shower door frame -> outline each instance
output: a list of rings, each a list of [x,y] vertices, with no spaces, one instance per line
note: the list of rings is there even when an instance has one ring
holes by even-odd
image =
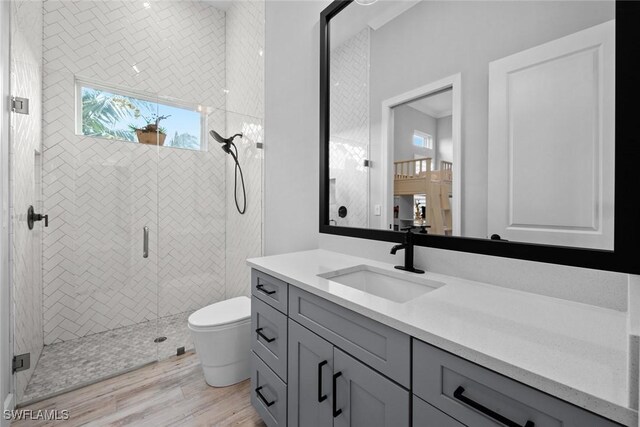
[[[0,189],[2,196],[0,214],[0,220],[2,231],[0,239],[0,395],[4,410],[12,410],[14,403],[14,381],[11,366],[13,347],[13,334],[11,306],[12,296],[9,269],[10,233],[9,206],[9,134],[10,114],[8,101],[10,94],[10,39],[11,35],[10,18],[10,3],[2,1],[0,5],[0,98],[2,102],[0,113]],[[4,426],[10,424],[0,416],[0,425]]]

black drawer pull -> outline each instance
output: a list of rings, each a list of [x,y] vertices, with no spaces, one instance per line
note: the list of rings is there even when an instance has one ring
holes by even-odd
[[[317,367],[318,375],[318,389],[317,387],[318,395],[318,402],[322,402],[327,399],[327,395],[322,393],[322,367],[328,363],[326,359],[318,364],[318,369]]]
[[[493,419],[503,424],[508,427],[536,427],[533,421],[527,421],[524,426],[521,425],[488,408],[473,400],[463,395],[465,390],[462,386],[458,386],[454,393],[454,398],[460,401]]]
[[[333,374],[332,386],[333,396],[333,403],[332,407],[333,411],[333,417],[335,418],[339,416],[342,412],[342,409],[337,409],[337,378],[338,378],[342,375],[342,371],[337,373]]]
[[[263,328],[259,328],[255,330],[256,333],[267,342],[270,343],[276,340],[276,337],[270,338],[269,338],[262,332]]]
[[[263,387],[261,386],[260,386],[256,388],[255,391],[257,395],[264,404],[268,407],[272,406],[276,401],[274,400],[270,402],[268,402],[266,398],[262,395],[261,391]]]
[[[258,284],[257,286],[256,284],[256,289],[268,295],[271,295],[276,293],[277,292],[276,290],[270,291],[266,290],[262,284]]]

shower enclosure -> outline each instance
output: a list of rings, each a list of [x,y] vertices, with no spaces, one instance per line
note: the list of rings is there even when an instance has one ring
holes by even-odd
[[[165,2],[13,0],[12,4],[11,95],[29,100],[29,114],[11,113],[12,306],[14,355],[29,354],[30,367],[14,374],[14,388],[18,403],[27,403],[192,349],[186,317],[203,306],[249,292],[249,272],[243,261],[262,252],[262,135],[264,3],[249,1],[228,2],[170,1]],[[211,128],[227,135],[241,133],[245,136],[236,140],[247,189],[247,214],[239,216],[234,203],[234,163],[207,134]],[[48,215],[48,227],[40,220],[29,230],[26,213],[30,205],[37,214]]]

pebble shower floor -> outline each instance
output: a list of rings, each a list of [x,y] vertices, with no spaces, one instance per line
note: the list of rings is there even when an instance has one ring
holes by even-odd
[[[183,347],[187,350],[194,349],[187,323],[189,312],[161,318],[156,321],[143,323],[91,335],[77,339],[45,346],[23,397],[21,404],[39,400],[86,385],[143,365],[152,361],[165,359],[176,354],[177,348]],[[155,344],[154,339],[160,336],[167,337],[162,343]]]

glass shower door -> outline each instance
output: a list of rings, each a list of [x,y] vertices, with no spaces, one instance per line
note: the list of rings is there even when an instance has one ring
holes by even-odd
[[[32,99],[30,115],[12,114],[12,168],[15,172],[12,184],[13,271],[14,353],[30,353],[31,368],[15,374],[14,388],[19,403],[39,399],[106,378],[157,360],[158,316],[158,132],[149,132],[152,140],[142,144],[131,124],[141,128],[147,119],[153,122],[158,113],[157,95],[131,91],[128,87],[81,79],[77,76],[74,63],[46,57],[48,38],[44,37],[45,69],[29,68],[15,59],[12,72],[12,92]],[[48,214],[48,227],[41,221],[35,223],[33,231],[27,228],[26,209],[32,203],[38,213]],[[27,9],[15,8],[16,31],[20,31]],[[44,8],[64,5],[47,3]]]

